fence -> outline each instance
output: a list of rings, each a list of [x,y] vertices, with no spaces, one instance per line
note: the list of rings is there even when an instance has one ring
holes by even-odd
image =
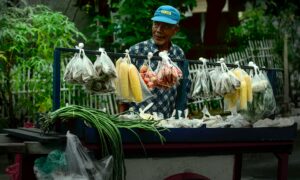
[[[274,91],[274,94],[278,103],[282,101],[283,95],[283,84],[284,86],[283,77],[283,71],[279,69],[283,67],[282,59],[274,53],[274,41],[270,40],[265,40],[261,41],[249,41],[248,47],[242,51],[231,53],[224,57],[226,63],[233,64],[237,63],[242,66],[246,66],[251,61],[260,67],[264,67],[269,78]],[[188,104],[193,104],[196,109],[200,109],[204,106],[204,102],[206,103],[212,101],[219,101],[220,106],[222,106],[222,97],[211,97],[207,98],[197,97],[193,97],[193,100]],[[189,79],[192,79],[192,86],[193,87],[195,81],[193,81],[195,77],[197,72],[201,66],[201,64],[189,64]],[[215,62],[219,61],[218,57],[213,59],[209,59],[209,62]],[[208,65],[208,68],[215,68],[211,65]],[[249,68],[248,71],[249,73]]]
[[[63,80],[60,84],[60,105],[63,106],[67,104],[76,104],[91,107],[98,109],[105,109],[108,113],[113,114],[118,113],[116,94],[112,93],[102,94],[92,94],[85,91],[85,89],[80,86],[68,85]],[[274,68],[278,68],[282,67],[281,59],[273,53],[274,46],[273,41],[264,40],[266,41],[257,41],[249,42],[249,47],[241,52],[237,52],[229,54],[225,57],[225,63],[234,63],[235,61],[239,61],[240,65],[247,65],[248,62],[251,61],[255,62],[259,67]],[[21,86],[17,89],[14,89],[13,93],[14,105],[17,108],[18,99],[22,96],[28,98],[29,101],[35,102],[35,93],[38,93],[38,91],[43,91],[43,89],[38,90],[30,89],[29,87]],[[275,93],[279,98],[283,93],[283,73],[280,71],[270,71],[270,76],[268,77],[274,78],[272,86],[277,87]],[[24,69],[22,74],[20,78],[24,81],[30,81],[32,76],[36,76],[38,74],[29,74],[33,72],[28,69]],[[194,79],[196,71],[200,68],[200,64],[190,64],[189,67],[190,73],[189,78]],[[73,54],[66,58],[61,63],[60,73],[62,78],[62,75],[66,64]],[[0,109],[0,114],[1,118],[6,118],[7,114],[7,107],[3,106]],[[29,113],[32,109],[24,107],[24,111],[18,111],[19,113],[23,113],[34,114],[34,112]],[[52,67],[41,67],[52,71]],[[219,59],[210,59],[211,62],[215,62]],[[201,96],[198,99],[199,103],[201,100]]]

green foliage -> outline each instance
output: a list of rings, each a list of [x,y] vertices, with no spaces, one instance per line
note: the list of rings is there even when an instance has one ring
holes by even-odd
[[[45,6],[40,5],[34,6],[26,6],[22,8],[14,6],[7,7],[4,0],[0,0],[1,7],[0,16],[0,22],[1,26],[0,33],[0,61],[1,75],[5,81],[0,81],[1,91],[1,100],[5,103],[4,106],[10,106],[10,118],[18,114],[27,114],[31,112],[48,111],[51,107],[52,82],[52,71],[53,53],[55,47],[72,47],[75,42],[79,39],[85,39],[84,35],[78,31],[74,24],[65,16],[59,12],[55,12]],[[19,90],[30,91],[35,92],[35,102],[32,101],[29,96],[19,96],[15,101],[15,107],[12,106],[12,93]],[[24,108],[31,109],[29,110],[24,112]]]
[[[101,46],[111,51],[113,50],[122,51],[127,48],[136,43],[151,38],[151,29],[152,23],[151,18],[154,12],[160,5],[168,4],[171,2],[164,0],[165,1],[149,0],[141,1],[125,0],[121,1],[118,0],[114,1],[108,1],[112,11],[112,17],[96,16],[94,19],[94,24],[90,27],[92,27],[94,32],[92,39]],[[172,41],[180,46],[185,50],[191,49],[191,44],[185,35],[184,30],[175,36]],[[183,5],[181,1],[177,0],[178,1],[172,1],[172,5],[178,8],[182,13],[186,10],[187,5],[192,7],[196,5],[196,0],[191,0],[185,1]]]
[[[248,43],[249,40],[255,40],[272,39],[276,41],[275,53],[282,57],[283,51],[283,38],[286,33],[289,37],[288,42],[288,46],[289,60],[292,64],[293,69],[300,69],[299,57],[300,59],[300,39],[299,32],[300,19],[296,12],[299,7],[292,3],[286,3],[282,6],[278,5],[276,1],[260,2],[257,7],[253,7],[249,6],[243,14],[240,20],[241,20],[240,25],[235,27],[230,28],[227,37],[227,41],[231,47],[236,48],[244,49]]]
[[[248,43],[249,40],[254,40],[273,39],[275,38],[278,31],[273,26],[271,17],[266,15],[265,12],[265,8],[263,7],[259,7],[255,8],[250,8],[243,12],[242,16],[240,19],[240,25],[236,27],[229,28],[229,32],[227,34],[227,40],[230,44],[240,48],[244,48]]]

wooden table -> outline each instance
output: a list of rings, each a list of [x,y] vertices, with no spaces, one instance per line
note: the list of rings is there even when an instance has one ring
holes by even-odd
[[[296,137],[297,127],[297,123],[292,126],[281,128],[264,128],[260,129],[252,128],[222,129],[218,128],[214,129],[173,129],[169,132],[162,133],[166,138],[166,142],[162,145],[156,136],[148,132],[142,131],[137,131],[143,141],[143,145],[148,155],[146,156],[141,144],[137,142],[135,136],[121,129],[125,158],[141,157],[173,157],[193,155],[226,155],[231,154],[235,156],[233,172],[233,180],[237,180],[241,179],[241,174],[243,153],[273,153],[277,158],[277,180],[288,180],[288,158],[293,149],[293,144]],[[4,131],[14,137],[1,136],[0,143],[0,153],[18,153],[23,155],[23,161],[22,171],[23,179],[34,177],[32,168],[34,159],[42,155],[48,154],[51,150],[64,147],[65,136],[57,135],[41,136],[36,129],[31,130],[9,129]],[[99,144],[95,137],[91,142],[84,141],[83,144],[92,150],[99,150]],[[87,131],[86,135],[93,136],[94,131]],[[36,134],[34,135],[27,135],[31,133]]]

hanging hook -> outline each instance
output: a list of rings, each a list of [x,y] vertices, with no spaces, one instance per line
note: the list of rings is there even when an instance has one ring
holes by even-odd
[[[78,49],[83,49],[84,45],[83,43],[79,43],[78,45]]]
[[[152,52],[148,52],[148,53],[147,57],[149,61],[151,61],[149,60],[153,57],[153,53]]]
[[[240,64],[239,61],[235,61],[234,64],[237,65],[238,68],[240,68]]]
[[[101,48],[100,46],[99,50],[101,53],[105,52],[105,48]]]
[[[125,51],[125,57],[127,57],[129,63],[131,63],[131,59],[129,54],[129,50],[127,48]]]

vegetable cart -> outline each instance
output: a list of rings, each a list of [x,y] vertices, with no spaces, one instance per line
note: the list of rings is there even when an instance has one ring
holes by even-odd
[[[202,154],[210,155],[219,154],[231,154],[235,155],[235,159],[233,173],[233,180],[241,179],[242,157],[243,153],[257,153],[261,152],[268,153],[272,153],[278,158],[278,166],[277,179],[282,180],[287,179],[288,165],[288,155],[292,152],[294,140],[296,136],[297,124],[291,126],[279,128],[210,128],[203,127],[197,128],[170,128],[170,131],[165,131],[161,133],[165,138],[166,141],[162,144],[159,137],[150,132],[144,131],[139,129],[135,131],[139,136],[143,146],[133,133],[125,129],[120,129],[124,153],[126,158],[135,157],[146,157],[145,150],[148,157],[175,156],[197,155]],[[79,49],[56,48],[54,52],[53,77],[53,110],[60,109],[60,88],[61,83],[60,70],[61,56],[62,52],[77,52]],[[99,149],[99,142],[97,131],[93,128],[87,127],[83,122],[75,125],[75,129],[79,130],[78,134],[88,148],[93,149]],[[179,98],[177,100],[177,108],[183,110],[184,103],[187,101],[187,93],[185,89],[188,78],[188,69],[189,63],[199,63],[184,59],[176,60],[183,73],[183,77],[180,85],[178,89]],[[33,136],[24,136],[25,132],[17,130],[6,130],[6,132],[15,135],[24,140],[29,138],[30,140],[41,141],[41,137],[36,134]],[[112,57],[119,57],[125,55],[122,53],[107,53]],[[99,51],[86,50],[86,54],[99,54]],[[34,153],[23,149],[20,153],[27,155]],[[62,128],[62,124],[55,124],[58,131]],[[44,143],[40,142],[41,146],[48,146]],[[218,63],[211,63],[211,65],[218,65]],[[25,167],[24,162],[22,167]],[[232,64],[231,66],[236,66]]]

